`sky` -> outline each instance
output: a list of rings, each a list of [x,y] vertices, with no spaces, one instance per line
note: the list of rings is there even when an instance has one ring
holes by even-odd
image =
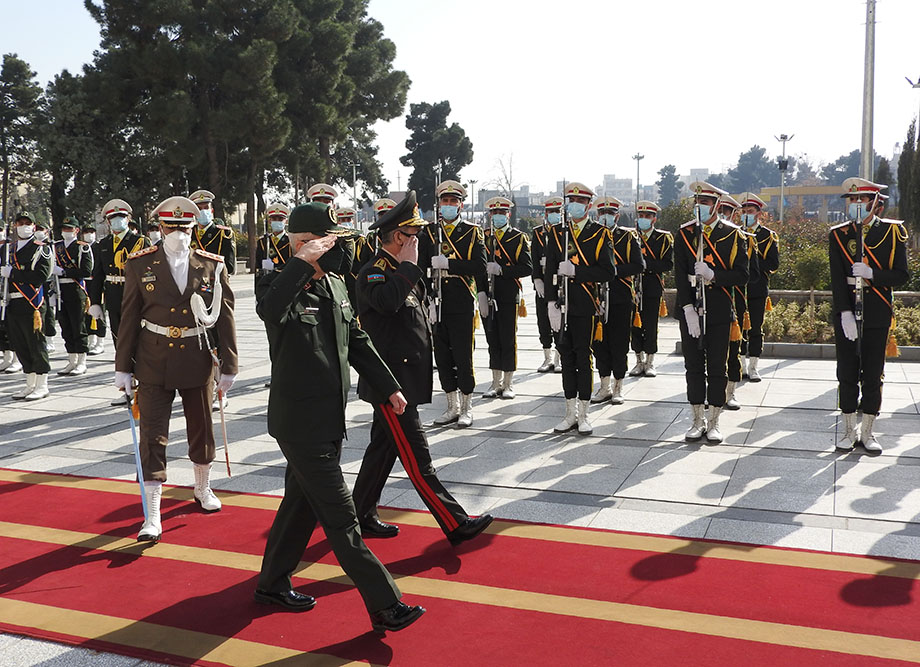
[[[639,164],[641,184],[655,182],[659,168],[673,163],[681,175],[696,167],[719,172],[731,167],[741,153],[758,144],[774,157],[780,153],[779,133],[794,135],[786,150],[824,164],[861,146],[866,4],[863,0],[701,0],[691,3],[668,0],[582,0],[563,4],[555,0],[370,0],[369,15],[383,23],[385,35],[397,45],[395,67],[406,71],[412,82],[406,103],[451,101],[450,121],[462,126],[473,143],[475,161],[461,172],[462,180],[477,179],[477,189],[502,177],[499,161],[512,165],[514,184],[529,184],[532,191],[550,191],[560,179],[597,185],[605,173],[635,179],[637,153],[646,156]],[[913,89],[904,78],[920,79],[920,3],[916,0],[877,0],[873,147],[888,158],[920,108],[920,89]],[[27,3],[5,2],[0,53],[15,52],[32,66],[43,85],[64,68],[77,72],[98,46],[99,31],[79,0],[43,0]],[[404,116],[377,124],[379,156],[392,189],[405,185],[411,170],[399,164],[408,136]]]

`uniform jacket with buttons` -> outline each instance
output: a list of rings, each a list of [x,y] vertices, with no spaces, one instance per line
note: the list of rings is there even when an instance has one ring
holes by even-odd
[[[9,295],[22,294],[22,298],[10,301],[12,310],[29,310],[21,305],[28,301],[33,309],[39,309],[45,304],[44,283],[51,277],[52,257],[52,250],[50,246],[42,242],[31,239],[18,249],[19,240],[14,238],[10,243],[10,264],[12,268],[9,280]],[[6,260],[6,248],[0,244],[0,249],[3,253],[0,257],[0,264],[4,264]]]
[[[534,228],[532,236],[531,250],[532,266],[532,278],[543,280],[545,264],[544,260],[546,252],[546,244],[549,237],[549,225],[545,225]]]
[[[673,266],[673,251],[674,247],[673,236],[668,231],[652,228],[646,237],[640,230],[637,235],[646,267],[642,273],[642,295],[645,303],[659,300],[663,292],[664,286],[663,274],[672,270]]]
[[[484,238],[487,255],[487,262],[497,262],[502,268],[502,274],[493,277],[494,297],[498,303],[516,303],[520,300],[521,278],[531,275],[533,268],[529,244],[526,235],[512,227],[506,226],[499,240],[497,228],[495,237],[487,233]],[[479,292],[488,292],[489,277],[486,271],[477,277],[477,284]]]
[[[79,290],[85,292],[87,288],[85,279],[91,277],[94,264],[94,255],[90,245],[78,240],[73,241],[68,247],[63,240],[54,241],[55,262],[64,272],[61,277],[72,279],[75,283],[65,283],[60,286],[63,294],[72,295]]]
[[[196,328],[190,304],[191,296],[197,293],[202,297],[206,306],[211,306],[216,282],[220,281],[222,296],[220,315],[215,327],[221,374],[237,374],[238,362],[234,316],[234,296],[221,258],[199,250],[190,252],[187,285],[184,293],[180,293],[172,274],[164,250],[155,246],[129,257],[115,359],[116,370],[134,374],[139,382],[158,385],[168,389],[182,389],[206,385],[211,376],[213,363],[209,344],[197,337],[169,337],[141,327],[141,319],[162,327]]]
[[[750,272],[751,276],[747,289],[748,298],[765,298],[769,291],[769,278],[779,268],[779,239],[776,232],[761,225],[753,233],[756,240],[756,253],[757,271],[752,267]],[[750,256],[754,261],[754,252]]]
[[[106,297],[106,303],[117,308],[122,299],[124,284],[107,281],[106,276],[124,277],[128,255],[146,248],[150,245],[149,239],[127,230],[116,245],[114,235],[109,234],[95,244],[96,252],[89,295],[91,303],[99,305],[103,302],[103,293]]]
[[[428,274],[433,256],[443,254],[448,257],[448,269],[443,270],[441,314],[472,314],[477,289],[475,279],[485,271],[486,257],[482,230],[477,226],[464,221],[458,221],[449,234],[442,228],[435,224],[426,226],[419,236],[419,266]],[[432,294],[436,283],[429,275],[428,288]]]
[[[626,304],[634,301],[634,288],[633,277],[641,272],[643,267],[641,253],[635,233],[629,228],[616,226],[607,230],[610,245],[616,270],[616,277],[608,282],[610,293],[610,304]]]
[[[256,286],[261,277],[267,273],[262,267],[262,260],[269,259],[274,263],[274,270],[281,270],[291,255],[290,238],[286,232],[278,236],[272,233],[266,233],[258,240],[256,252],[255,277]]]
[[[555,225],[551,228],[546,245],[546,266],[544,272],[545,292],[547,301],[561,302],[564,292],[563,276],[557,276],[558,266],[567,257],[576,264],[574,277],[570,278],[568,291],[570,315],[585,316],[595,316],[601,308],[599,283],[610,281],[615,275],[611,246],[608,241],[607,228],[588,219],[575,239],[572,223]],[[566,228],[569,229],[569,248],[565,250]]]
[[[230,227],[219,224],[215,221],[202,230],[201,226],[197,224],[193,227],[192,238],[192,249],[200,249],[215,254],[221,255],[224,259],[226,270],[231,274],[235,273],[236,257],[235,241],[233,231]]]

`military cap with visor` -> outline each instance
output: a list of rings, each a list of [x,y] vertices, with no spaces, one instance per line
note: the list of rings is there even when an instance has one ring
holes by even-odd
[[[592,200],[595,196],[595,192],[582,183],[576,182],[571,182],[566,185],[564,195],[567,197],[576,196],[583,197],[587,197]]]
[[[330,234],[340,236],[352,234],[353,230],[338,225],[335,211],[330,205],[320,202],[309,202],[295,207],[292,211],[288,221],[288,233],[312,233],[319,236]]]
[[[493,212],[499,210],[510,210],[514,205],[511,199],[501,196],[497,196],[489,199],[485,202],[486,209],[490,212]]]
[[[454,180],[445,180],[438,184],[436,188],[436,195],[438,199],[446,195],[456,196],[462,200],[466,198],[467,194],[466,190],[462,184]]]
[[[651,201],[645,200],[639,200],[636,205],[638,213],[651,213],[657,215],[661,210],[659,205]]]
[[[178,229],[186,229],[195,224],[199,210],[198,205],[189,198],[182,196],[174,196],[166,199],[155,207],[151,215],[157,223],[167,228]]]
[[[842,185],[844,192],[841,196],[843,198],[854,196],[866,195],[874,197],[881,194],[881,191],[889,187],[883,184],[878,184],[863,178],[852,177],[845,180]]]
[[[404,199],[380,216],[376,222],[369,227],[370,230],[375,230],[380,233],[403,227],[422,227],[428,224],[419,214],[415,190],[410,190]]]
[[[205,190],[197,190],[190,194],[188,198],[196,204],[196,206],[202,204],[210,204],[215,200],[215,196],[212,192]]]
[[[323,183],[317,183],[308,189],[307,193],[307,197],[311,199],[320,198],[328,199],[331,201],[335,199],[338,195],[337,191],[330,185]]]
[[[595,200],[594,205],[596,210],[600,211],[605,210],[610,210],[619,211],[623,203],[617,198],[610,196],[604,196]]]
[[[116,215],[130,216],[133,210],[131,206],[128,203],[121,199],[116,198],[108,201],[103,207],[103,217],[107,219]]]

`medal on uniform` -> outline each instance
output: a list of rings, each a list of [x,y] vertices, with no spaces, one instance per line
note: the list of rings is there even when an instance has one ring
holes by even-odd
[[[149,269],[141,276],[141,283],[144,284],[155,282],[157,279],[156,275]]]
[[[451,251],[451,247],[449,243],[445,242],[441,244],[441,253],[442,255],[449,256]]]
[[[208,278],[202,278],[200,286],[200,291],[207,293],[212,292],[212,286]]]

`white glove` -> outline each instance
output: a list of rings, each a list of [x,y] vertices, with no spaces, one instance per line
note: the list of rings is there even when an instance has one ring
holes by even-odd
[[[4,278],[9,278],[11,274],[12,268],[10,265],[5,265],[0,268],[0,275]]]
[[[575,265],[569,260],[565,260],[559,264],[557,272],[558,275],[562,276],[575,277]]]
[[[545,298],[545,287],[543,279],[536,278],[538,279],[534,279],[534,284],[535,290],[537,294],[540,298]]]
[[[428,304],[428,311],[429,319],[430,323],[434,324],[438,322],[438,310],[437,305],[434,300],[430,300]]]
[[[853,276],[869,280],[873,279],[873,269],[863,262],[855,262],[852,267],[852,274]]]
[[[132,374],[120,371],[116,371],[114,384],[117,389],[124,391],[130,390],[132,387]]]
[[[261,263],[261,269],[264,271],[274,271],[274,262],[270,259],[263,259]]]
[[[64,269],[57,265],[53,265],[52,270],[53,274],[57,276],[63,276],[64,274]]]
[[[101,305],[95,304],[91,304],[88,310],[89,315],[94,319],[99,320],[103,319],[103,311]]]
[[[545,269],[546,263],[546,257],[544,254],[544,256],[540,258],[540,267],[543,269]]]
[[[478,292],[477,298],[478,300],[478,305],[481,317],[489,317],[489,306],[487,294],[484,292]]]
[[[700,276],[707,282],[711,282],[714,277],[714,270],[705,262],[699,261],[695,263],[694,268],[695,275]]]
[[[488,262],[486,269],[488,275],[497,276],[502,274],[502,269],[501,265],[496,262]]]
[[[551,327],[554,332],[560,332],[562,325],[562,312],[555,301],[548,302],[548,317]]]
[[[694,338],[699,338],[701,334],[700,319],[698,314],[694,306],[687,304],[683,308],[689,334]]]
[[[237,374],[220,374],[217,383],[216,390],[224,395],[225,395],[233,385]]]
[[[858,334],[858,328],[854,313],[850,310],[841,312],[841,323],[844,334],[847,339],[851,341],[857,340]]]
[[[449,261],[447,257],[442,254],[438,254],[440,255],[433,256],[431,260],[431,269],[449,269]]]

